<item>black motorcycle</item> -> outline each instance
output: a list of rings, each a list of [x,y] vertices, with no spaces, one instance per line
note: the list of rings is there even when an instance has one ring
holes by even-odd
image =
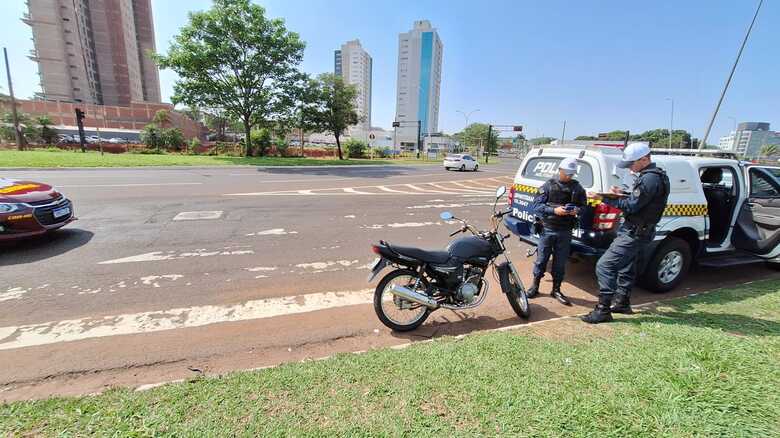
[[[498,233],[499,222],[511,210],[496,212],[497,201],[506,193],[506,188],[502,186],[497,189],[491,222],[491,231],[479,231],[464,220],[455,217],[447,211],[439,216],[446,221],[459,220],[463,225],[449,237],[469,231],[472,235],[455,239],[442,251],[431,251],[410,247],[396,246],[384,241],[372,246],[373,252],[379,256],[372,268],[368,281],[372,281],[387,265],[396,268],[383,277],[376,288],[374,296],[375,312],[383,324],[395,331],[407,331],[416,329],[426,320],[432,311],[441,308],[453,310],[471,309],[483,303],[488,291],[488,285],[484,277],[490,267],[494,266],[494,273],[513,310],[522,318],[528,318],[530,313],[526,292],[514,266],[507,256],[504,240],[510,236]],[[495,265],[496,258],[503,255],[505,260]]]

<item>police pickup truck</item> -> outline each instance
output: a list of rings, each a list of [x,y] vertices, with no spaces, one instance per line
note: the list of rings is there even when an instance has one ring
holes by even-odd
[[[674,288],[682,281],[691,264],[716,267],[761,262],[776,270],[780,267],[780,168],[742,162],[735,159],[677,155],[662,155],[653,151],[653,161],[667,172],[671,185],[668,203],[654,239],[640,259],[638,269],[640,284],[651,291],[664,292]],[[547,180],[557,174],[558,165],[564,157],[577,158],[578,172],[576,178],[588,192],[606,192],[613,186],[632,187],[633,177],[628,171],[617,167],[622,155],[621,148],[604,146],[570,147],[564,145],[559,147],[534,148],[527,154],[517,172],[510,193],[509,202],[514,212],[504,220],[507,227],[523,241],[536,246],[539,236],[534,233],[532,204],[539,187]],[[579,226],[573,230],[572,254],[597,258],[609,247],[623,219],[621,211],[601,202],[590,200],[579,216]]]

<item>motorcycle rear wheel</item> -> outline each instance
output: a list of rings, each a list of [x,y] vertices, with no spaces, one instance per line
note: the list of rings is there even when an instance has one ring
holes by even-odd
[[[432,311],[427,307],[401,299],[390,292],[391,287],[396,284],[411,288],[413,288],[419,277],[419,273],[415,271],[406,269],[398,269],[387,274],[376,287],[374,295],[374,310],[381,322],[386,326],[394,331],[403,332],[416,329],[427,319]],[[420,280],[420,286],[415,290],[424,293],[428,285],[424,278]]]

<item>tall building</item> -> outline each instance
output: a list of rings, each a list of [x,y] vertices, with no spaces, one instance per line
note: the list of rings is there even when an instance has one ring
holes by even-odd
[[[27,0],[28,13],[21,19],[32,28],[35,48],[29,57],[38,63],[42,92],[36,96],[42,99],[125,106],[133,102],[160,103],[159,72],[148,53],[155,51],[154,31],[151,7],[151,0]]]
[[[736,131],[731,131],[729,135],[720,138],[719,144],[719,148],[726,151],[734,152],[746,158],[755,158],[759,156],[764,145],[780,145],[780,132],[770,131],[770,123],[762,122],[743,122],[738,125]]]
[[[344,79],[346,83],[356,86],[357,90],[356,107],[359,119],[358,125],[350,131],[355,135],[355,130],[364,133],[370,130],[371,122],[372,76],[372,58],[362,47],[358,39],[344,43],[339,50],[336,50],[334,56],[334,73]]]
[[[438,124],[443,46],[437,32],[426,19],[414,22],[414,28],[408,32],[399,34],[396,112],[396,121],[400,122],[398,137],[402,145],[416,142],[418,120],[420,125],[420,131],[422,136],[438,132]]]

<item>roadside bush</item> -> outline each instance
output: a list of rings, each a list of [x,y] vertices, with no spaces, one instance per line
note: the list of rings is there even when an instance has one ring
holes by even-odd
[[[260,156],[264,156],[270,148],[272,143],[272,139],[270,131],[266,127],[251,131],[250,138],[250,148],[248,151],[248,155],[255,155],[255,151]]]
[[[167,149],[177,151],[181,150],[185,142],[184,136],[182,132],[179,128],[169,128],[162,130],[163,142]]]
[[[367,145],[359,140],[355,139],[349,139],[345,144],[347,152],[348,158],[365,158],[367,150]]]
[[[282,138],[281,138],[277,140],[276,146],[276,150],[280,157],[284,157],[288,155],[287,154],[289,149],[289,143],[288,143]]]
[[[190,139],[188,153],[193,155],[198,154],[198,152],[202,145],[201,141],[197,137]]]
[[[160,148],[164,147],[165,143],[165,139],[163,135],[162,130],[158,128],[156,124],[149,124],[144,127],[140,133],[140,138],[141,142],[145,144],[149,148],[153,148],[159,151]]]

